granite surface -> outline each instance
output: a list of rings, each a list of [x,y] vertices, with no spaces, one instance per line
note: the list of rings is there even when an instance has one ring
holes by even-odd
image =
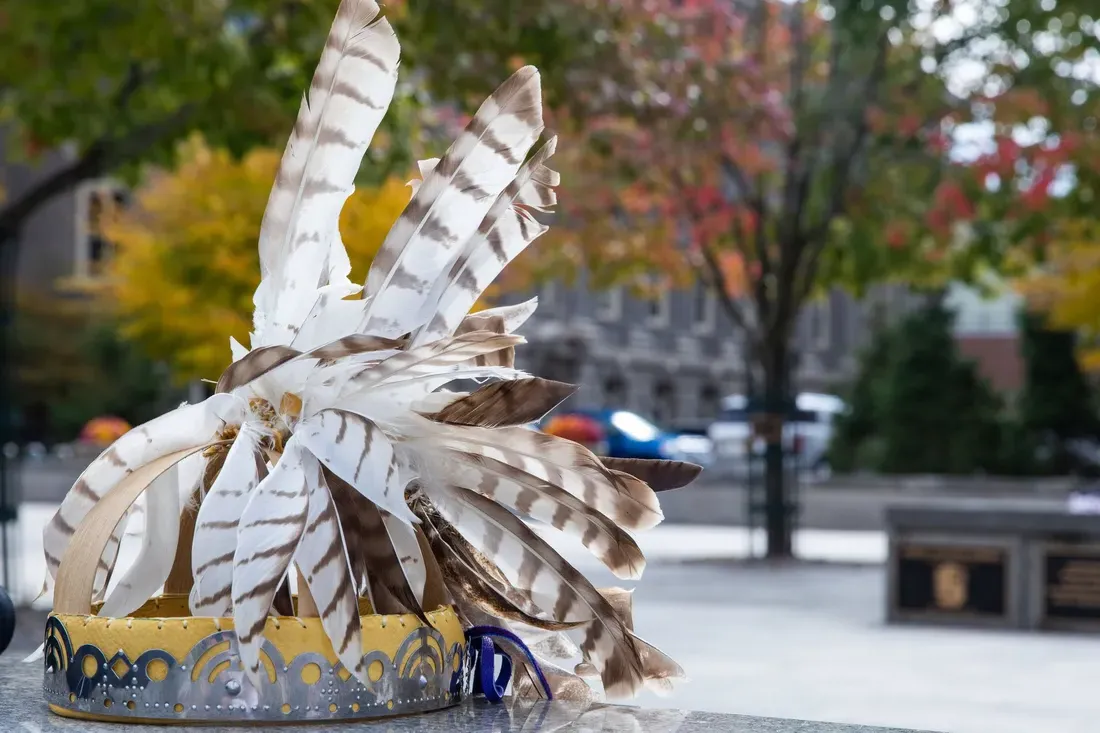
[[[1073,515],[1064,511],[1044,510],[991,510],[988,501],[978,500],[971,504],[957,503],[950,506],[902,507],[890,507],[885,512],[886,525],[891,531],[908,530],[987,533],[992,534],[1035,535],[1068,534],[1100,539],[1100,515]]]
[[[505,703],[494,706],[479,698],[446,711],[377,721],[272,727],[264,726],[265,731],[307,731],[311,733],[326,733],[330,731],[366,730],[379,733],[454,733],[491,731],[495,733],[548,733],[560,731],[592,732],[685,733],[910,733],[914,731],[675,710],[646,709],[615,705],[574,706],[566,703],[530,703],[506,699]],[[201,731],[208,733],[248,730],[240,726],[222,727],[162,726],[92,722],[62,718],[49,712],[42,698],[40,663],[22,663],[17,657],[0,658],[0,729],[6,733],[95,733],[113,731],[133,731],[137,733]]]

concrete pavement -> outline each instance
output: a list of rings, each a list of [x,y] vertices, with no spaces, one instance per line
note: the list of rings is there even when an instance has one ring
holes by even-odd
[[[698,560],[735,560],[752,556],[752,547],[759,553],[763,547],[763,536],[740,527],[687,526],[665,523],[638,536],[639,545],[650,563]],[[42,529],[56,510],[57,504],[32,502],[23,505],[11,542],[15,575],[9,591],[17,603],[28,603],[38,596],[46,570],[42,550]],[[795,551],[800,559],[821,562],[860,563],[882,563],[886,556],[886,539],[882,532],[802,530],[795,535]],[[571,562],[584,565],[592,558],[578,542],[547,527],[536,527],[537,531]],[[131,522],[124,537],[114,578],[118,580],[133,561],[140,542],[135,533],[141,530],[142,518],[139,513]],[[49,608],[49,598],[38,601],[38,607]]]

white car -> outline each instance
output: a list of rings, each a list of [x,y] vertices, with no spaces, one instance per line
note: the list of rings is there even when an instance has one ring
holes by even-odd
[[[799,468],[820,474],[828,470],[826,454],[833,432],[835,417],[846,409],[846,404],[837,396],[818,393],[799,393],[796,398],[797,418],[784,424],[783,441],[789,461]],[[737,471],[747,470],[750,447],[753,454],[759,457],[763,455],[765,447],[762,438],[752,438],[751,418],[747,411],[748,400],[742,395],[731,395],[723,399],[719,417],[707,430],[713,445],[717,461],[721,464]]]

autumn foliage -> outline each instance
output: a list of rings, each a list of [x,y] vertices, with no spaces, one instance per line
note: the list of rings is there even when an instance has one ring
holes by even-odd
[[[196,138],[182,147],[176,171],[156,174],[137,192],[133,208],[119,214],[105,229],[116,248],[102,293],[115,307],[127,334],[153,357],[170,363],[176,379],[217,378],[229,361],[228,339],[232,335],[245,344],[251,327],[252,294],[260,278],[256,238],[281,154],[271,149],[256,149],[237,161],[225,150],[212,149]],[[370,261],[396,217],[408,201],[409,191],[401,180],[391,179],[376,188],[360,188],[349,198],[341,217],[341,232],[353,265],[353,278],[363,279]]]

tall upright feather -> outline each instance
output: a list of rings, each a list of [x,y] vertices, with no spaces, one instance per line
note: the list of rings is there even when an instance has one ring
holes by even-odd
[[[549,228],[533,217],[529,210],[548,211],[557,202],[554,188],[561,181],[558,173],[548,168],[546,162],[556,149],[556,137],[550,139],[519,171],[514,179],[497,198],[474,234],[465,244],[449,270],[437,280],[423,307],[423,317],[430,320],[419,329],[413,340],[414,344],[426,343],[453,333],[474,304],[507,264]]]
[[[304,98],[265,211],[259,242],[262,281],[254,297],[258,318],[252,347],[289,343],[315,303],[317,289],[329,285],[343,286],[350,268],[338,232],[339,213],[350,193],[364,153],[388,107],[395,88],[400,48],[389,22],[379,16],[379,5],[373,0],[342,0],[309,90]],[[354,288],[340,290],[344,294],[354,293]]]
[[[519,69],[486,100],[465,129],[424,180],[389,233],[373,262],[366,281],[366,295],[373,298],[363,332],[396,337],[422,325],[423,301],[438,277],[447,270],[499,195],[516,174],[526,154],[543,129],[540,80],[537,70],[529,66]]]

